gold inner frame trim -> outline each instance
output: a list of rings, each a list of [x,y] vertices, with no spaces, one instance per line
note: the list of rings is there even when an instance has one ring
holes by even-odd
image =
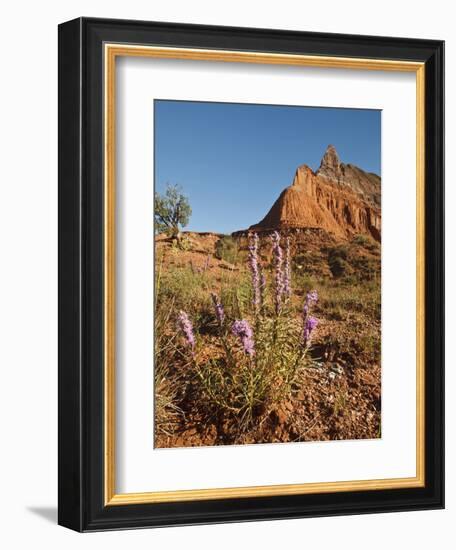
[[[425,433],[424,414],[425,336],[424,332],[425,310],[424,277],[425,273],[425,139],[424,135],[425,115],[425,63],[376,59],[351,58],[183,48],[168,48],[149,46],[114,44],[104,44],[104,324],[104,485],[105,505],[119,505],[272,496],[425,487]],[[416,301],[417,305],[416,318],[416,477],[257,486],[115,494],[115,333],[115,182],[116,58],[120,56],[199,60],[346,69],[406,72],[416,73]]]

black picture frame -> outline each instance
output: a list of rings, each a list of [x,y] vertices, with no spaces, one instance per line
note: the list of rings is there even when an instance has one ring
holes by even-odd
[[[194,524],[433,509],[444,508],[444,42],[435,40],[363,36],[102,19],[79,18],[59,25],[59,386],[59,421],[58,524],[79,531],[89,531]],[[104,494],[103,303],[103,46],[105,42],[327,56],[417,61],[425,63],[425,258],[425,487],[215,500],[105,506]]]

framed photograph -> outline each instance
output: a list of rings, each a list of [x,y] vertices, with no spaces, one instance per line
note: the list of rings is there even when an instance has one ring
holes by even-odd
[[[444,45],[442,41],[79,18],[59,26],[59,524],[78,531],[86,531],[442,508],[444,504],[443,429],[443,378],[444,356],[443,265]]]

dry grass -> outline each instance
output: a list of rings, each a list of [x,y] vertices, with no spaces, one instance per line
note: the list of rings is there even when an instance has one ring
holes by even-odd
[[[250,379],[252,370],[232,336],[226,336],[233,351],[235,366],[228,361],[209,294],[214,291],[222,300],[228,321],[245,318],[254,323],[251,301],[250,275],[244,263],[245,255],[237,251],[237,259],[231,264],[213,255],[207,261],[207,251],[189,250],[177,251],[166,245],[157,248],[156,292],[155,409],[155,441],[158,446],[206,445],[239,443],[356,437],[377,437],[380,432],[379,363],[380,357],[380,267],[377,243],[359,237],[347,246],[346,259],[352,267],[344,277],[328,276],[328,268],[302,271],[295,263],[293,267],[293,299],[289,302],[283,321],[285,327],[282,346],[275,349],[271,339],[273,331],[266,318],[258,342],[263,342],[263,363],[260,377]],[[314,349],[296,372],[290,373],[284,365],[295,363],[303,300],[307,292],[315,287],[320,297],[315,312],[320,321],[314,337]],[[186,310],[191,317],[197,336],[198,353],[195,362],[189,355],[184,341],[176,328],[176,317],[179,310]],[[363,407],[369,411],[369,425],[359,423],[359,430],[352,420]],[[375,391],[358,374],[358,369],[368,369],[374,375]],[[314,252],[316,264],[329,259],[328,249]],[[358,268],[360,256],[366,258],[373,276]],[[343,375],[332,375],[332,365],[343,365]],[[365,399],[365,404],[357,404],[353,392]],[[334,377],[341,388],[332,390]],[[271,271],[265,271],[271,288]]]

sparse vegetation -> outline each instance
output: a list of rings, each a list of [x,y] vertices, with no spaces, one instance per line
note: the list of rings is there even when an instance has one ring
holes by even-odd
[[[215,256],[216,258],[233,264],[237,263],[239,255],[238,245],[234,239],[231,236],[225,235],[216,242],[215,249]]]
[[[340,246],[329,249],[328,254],[328,262],[331,272],[334,277],[339,277],[347,275],[351,272],[351,267],[348,261],[348,249],[344,246]]]
[[[380,270],[380,245],[368,237],[363,235],[356,235],[350,243],[331,247],[327,251],[328,264],[333,277],[338,278],[344,278],[350,282],[358,280],[364,281],[379,278]]]
[[[155,334],[155,395],[156,395],[154,416],[155,418],[156,434],[169,436],[173,434],[176,427],[179,423],[179,418],[182,412],[178,405],[178,387],[172,375],[172,366],[175,353],[177,349],[176,344],[176,337],[168,333],[167,328],[169,326],[174,304],[172,298],[166,307],[163,306],[156,309],[155,325],[156,329]]]
[[[370,251],[380,253],[380,245],[370,237],[367,235],[359,234],[354,237],[352,242],[365,248]]]
[[[379,245],[359,236],[344,244],[322,245],[297,255],[292,253],[303,245],[293,237],[287,242],[286,234],[281,236],[282,297],[277,310],[277,261],[270,235],[265,235],[256,246],[254,263],[245,241],[226,236],[213,238],[213,253],[203,252],[208,249],[192,234],[192,249],[172,251],[172,244],[165,240],[158,241],[156,271],[156,361],[155,381],[157,429],[154,442],[159,446],[209,445],[314,439],[342,439],[350,437],[376,437],[380,430],[380,391],[365,392],[364,376],[371,376],[379,389],[380,333],[380,278]],[[311,306],[320,323],[312,332],[312,346],[303,347],[303,309],[308,293],[318,291],[319,300]],[[191,324],[195,344],[190,345],[178,323],[179,310],[185,312]],[[365,403],[367,420],[353,424],[351,411],[360,409],[360,403]],[[336,257],[345,268],[336,275],[332,271]],[[285,298],[285,272],[287,268],[291,293]],[[217,305],[223,308],[223,324],[217,316]],[[246,321],[248,328],[243,325],[233,332],[234,323]],[[249,344],[251,339],[253,354],[248,353]]]
[[[353,239],[353,243],[357,244],[361,246],[368,246],[371,241],[371,240],[367,235],[361,234],[357,234]]]

